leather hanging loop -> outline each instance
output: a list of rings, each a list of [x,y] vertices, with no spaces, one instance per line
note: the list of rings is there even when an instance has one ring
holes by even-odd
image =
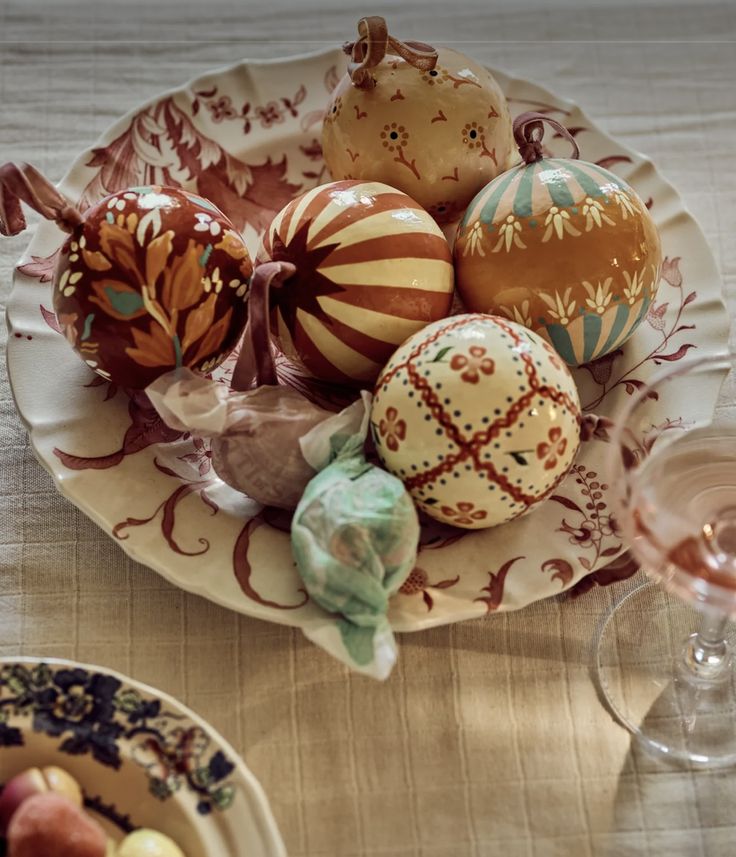
[[[578,159],[580,155],[579,148],[574,138],[567,128],[556,120],[546,115],[536,112],[530,111],[521,114],[513,121],[513,130],[514,138],[520,154],[526,164],[531,164],[543,159],[542,141],[544,136],[544,123],[546,123],[571,143],[573,149],[572,158]]]
[[[278,382],[272,350],[269,320],[269,305],[271,284],[275,282],[281,283],[296,272],[296,268],[292,263],[283,261],[272,261],[256,266],[251,281],[248,302],[249,316],[239,357],[235,367],[231,384],[231,390],[241,391],[251,389],[255,377],[255,387],[267,385],[276,386]]]
[[[23,231],[27,223],[20,203],[25,203],[46,219],[53,221],[63,230],[70,233],[83,222],[83,215],[56,188],[51,182],[32,166],[26,163],[15,163],[11,162],[0,166],[0,234],[7,236],[16,235]]]
[[[431,70],[436,66],[438,55],[436,50],[426,43],[410,41],[403,42],[389,35],[385,19],[380,16],[370,16],[361,19],[358,24],[359,38],[354,42],[349,42],[343,45],[343,51],[351,57],[348,67],[348,73],[354,86],[363,89],[372,88],[377,84],[370,71],[384,59],[387,53],[397,55],[416,68],[423,71]]]

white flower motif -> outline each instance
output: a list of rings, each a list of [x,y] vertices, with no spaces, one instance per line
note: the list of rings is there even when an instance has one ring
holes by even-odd
[[[617,186],[613,186],[611,189],[612,196],[614,201],[620,208],[623,220],[627,220],[629,215],[634,215],[636,211],[628,194],[621,188]]]
[[[125,209],[126,202],[123,198],[113,197],[108,201],[107,208],[111,210],[115,209],[121,212]]]
[[[644,270],[638,272],[634,272],[633,276],[625,271],[624,276],[627,285],[624,289],[624,295],[630,305],[634,304],[640,295],[642,291],[644,283]]]
[[[248,289],[248,282],[242,282],[238,279],[232,279],[228,284],[229,287],[236,290],[236,297],[243,297],[246,293]]]
[[[531,328],[532,324],[530,309],[530,304],[529,300],[524,300],[520,307],[514,304],[511,308],[500,306],[498,309],[504,316],[526,327]]]
[[[522,249],[527,249],[519,234],[522,229],[521,225],[513,214],[509,214],[506,218],[505,222],[499,227],[499,238],[492,252],[499,252],[501,247],[505,245],[506,252],[510,252],[512,245]]]
[[[589,281],[583,281],[582,284],[589,296],[586,300],[586,304],[600,315],[604,313],[611,302],[613,296],[610,292],[612,278],[608,277],[602,284],[599,280],[597,287],[594,287]]]
[[[614,221],[609,218],[605,213],[604,207],[601,202],[589,196],[587,196],[581,211],[586,218],[586,231],[588,232],[592,230],[594,226],[601,228],[604,222],[609,225],[614,225]]]
[[[549,241],[554,232],[561,241],[565,233],[578,237],[581,233],[570,221],[570,216],[569,212],[556,206],[552,206],[549,211],[544,224],[547,228],[542,239],[543,243]]]
[[[540,292],[539,295],[550,308],[549,315],[563,326],[567,326],[571,320],[576,306],[576,301],[570,299],[572,289],[569,286],[560,297],[559,292],[555,292],[554,297],[544,292]]]
[[[72,273],[71,269],[67,269],[62,275],[58,284],[58,290],[66,297],[71,297],[76,291],[76,287],[83,275],[82,272],[78,272]]]
[[[483,229],[480,221],[476,221],[471,228],[467,236],[466,242],[463,251],[463,255],[474,255],[477,250],[479,256],[484,257],[485,253],[482,246]]]
[[[201,232],[208,232],[213,236],[219,235],[221,231],[221,226],[217,221],[213,220],[211,215],[206,213],[196,213],[195,218],[197,222],[194,227],[194,231]]]
[[[221,277],[219,266],[212,271],[211,276],[206,276],[202,278],[202,283],[204,291],[208,293],[213,291],[218,294],[221,292],[223,285],[223,281]]]

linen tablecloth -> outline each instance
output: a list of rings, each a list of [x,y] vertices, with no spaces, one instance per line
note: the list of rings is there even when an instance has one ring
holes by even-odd
[[[508,614],[401,637],[400,665],[384,685],[352,675],[294,630],[238,616],[178,590],[127,557],[120,548],[55,491],[50,478],[33,457],[3,370],[0,387],[0,653],[68,657],[110,666],[172,693],[203,715],[234,744],[264,786],[291,857],[437,857],[659,855],[715,857],[736,854],[736,772],[696,773],[665,767],[641,755],[598,702],[589,673],[589,644],[602,613],[635,582],[594,590],[575,601],[554,598]],[[397,35],[460,47],[477,59],[535,81],[576,102],[607,131],[650,157],[678,189],[705,232],[721,269],[730,309],[736,297],[736,89],[736,15],[733,2],[536,0],[357,4],[354,0],[209,0],[205,2],[2,0],[0,4],[0,159],[26,159],[56,180],[116,117],[160,92],[210,68],[247,57],[282,56],[344,41],[362,13],[384,14]],[[5,309],[14,264],[30,238],[26,234],[0,244],[0,298]]]

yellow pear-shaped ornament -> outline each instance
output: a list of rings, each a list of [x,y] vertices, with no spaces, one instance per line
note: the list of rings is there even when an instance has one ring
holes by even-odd
[[[359,39],[343,47],[351,57],[347,72],[336,86],[326,112],[323,130],[323,154],[334,179],[355,179],[380,181],[402,190],[422,205],[440,223],[455,220],[482,187],[518,160],[507,103],[500,87],[488,70],[457,51],[416,42],[402,42],[388,35],[385,19],[375,16],[361,19],[358,26]]]

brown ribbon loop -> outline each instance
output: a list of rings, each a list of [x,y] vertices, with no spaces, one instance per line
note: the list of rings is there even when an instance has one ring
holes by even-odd
[[[354,42],[345,43],[342,50],[352,57],[347,70],[356,88],[367,89],[373,88],[376,84],[370,70],[378,65],[388,53],[399,56],[417,69],[425,71],[433,69],[436,65],[438,57],[436,49],[427,44],[413,41],[403,42],[389,35],[385,18],[378,16],[370,16],[361,19],[358,24],[359,38]]]
[[[267,385],[274,386],[278,384],[272,349],[269,322],[269,299],[271,286],[274,281],[280,283],[295,273],[296,268],[292,263],[280,261],[260,264],[255,268],[251,281],[248,301],[249,317],[244,336],[241,351],[236,364],[231,384],[231,389],[237,391],[252,389],[254,377],[256,387]]]
[[[543,159],[543,153],[542,144],[544,133],[543,123],[545,122],[563,137],[570,142],[573,148],[572,158],[578,159],[580,155],[579,148],[572,134],[558,121],[546,115],[536,112],[531,111],[520,114],[514,121],[513,126],[514,138],[519,150],[520,155],[528,165]]]
[[[27,163],[10,163],[0,166],[0,234],[7,236],[18,234],[26,228],[26,220],[21,207],[21,202],[25,203],[47,219],[55,222],[63,230],[70,233],[83,222],[82,214],[63,196],[59,193],[55,186],[32,166]]]

